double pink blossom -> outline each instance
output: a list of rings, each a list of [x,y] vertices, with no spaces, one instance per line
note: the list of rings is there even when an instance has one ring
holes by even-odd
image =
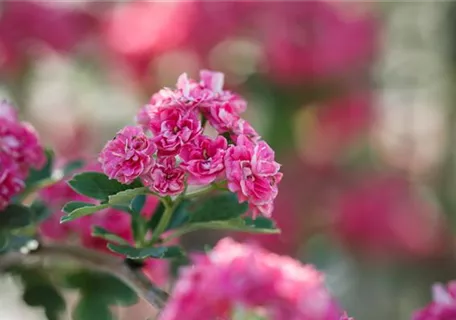
[[[156,146],[150,138],[145,135],[141,128],[132,126],[127,126],[116,134],[113,140],[109,141],[101,152],[99,159],[102,165],[103,170],[110,179],[116,179],[120,182],[126,184],[132,183],[138,177],[149,170],[155,162],[153,156],[156,150]]]
[[[171,195],[175,195],[179,194],[183,192],[185,187],[185,173],[184,169],[180,166],[176,164],[176,159],[173,157],[166,157],[162,158],[159,158],[152,169],[146,174],[142,176],[142,180],[145,185],[149,187],[152,191],[157,193],[161,196]]]
[[[237,194],[239,201],[248,201],[252,211],[253,215],[262,214],[266,216],[270,216],[273,209],[273,202],[278,193],[278,189],[277,185],[280,181],[283,174],[279,172],[280,166],[274,159],[274,151],[268,146],[266,142],[262,141],[255,144],[245,136],[239,136],[235,145],[229,147],[226,153],[225,158],[226,175],[228,183],[229,190]]]
[[[0,211],[6,208],[10,202],[11,199],[20,192],[22,191],[25,185],[22,175],[18,170],[17,166],[10,159],[5,156],[0,155]]]
[[[429,305],[422,309],[416,312],[413,316],[412,320],[447,320],[456,319],[456,281],[450,281],[446,287],[441,284],[435,284],[433,287],[433,301]]]
[[[154,141],[157,146],[159,156],[170,156],[177,155],[185,144],[190,142],[202,133],[201,121],[198,118],[198,114],[194,112],[185,110],[177,105],[173,106],[158,108],[152,113],[149,114],[150,119],[149,128],[154,135]]]
[[[3,118],[0,118],[0,151],[9,157],[11,157],[14,162],[20,169],[25,177],[27,174],[30,167],[38,169],[42,167],[46,161],[42,146],[40,144],[37,134],[32,126],[27,123],[7,120]]]
[[[223,171],[225,167],[224,162],[224,155],[228,145],[226,140],[222,135],[213,140],[205,136],[200,136],[195,139],[193,143],[185,145],[181,151],[180,155],[183,160],[182,166],[188,173],[188,183],[190,184],[203,185],[212,183]]]
[[[304,319],[321,320],[339,320],[340,311],[324,285],[323,275],[310,266],[305,266],[289,257],[276,255],[257,247],[238,243],[228,238],[221,240],[207,256],[194,256],[194,265],[181,269],[180,277],[169,301],[159,320],[174,320],[181,319],[184,314],[186,320],[215,319],[230,319],[239,308],[247,309],[248,312],[258,312],[269,319],[284,320],[300,320]]]

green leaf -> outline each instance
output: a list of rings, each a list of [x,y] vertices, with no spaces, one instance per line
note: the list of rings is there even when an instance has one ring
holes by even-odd
[[[165,210],[165,207],[163,203],[161,202],[160,201],[150,219],[147,223],[147,227],[148,229],[153,231],[157,226],[163,215]]]
[[[33,185],[34,185],[40,181],[48,178],[52,176],[53,163],[54,155],[52,151],[50,150],[46,150],[45,153],[46,158],[46,162],[42,169],[39,170],[31,169],[27,178],[26,183],[27,188],[29,188]]]
[[[29,305],[33,307],[43,307],[46,315],[49,320],[58,320],[65,309],[65,301],[64,299],[47,274],[43,271],[39,269],[20,268],[16,268],[13,272],[21,277],[22,282],[24,286],[23,300]]]
[[[11,204],[0,213],[0,230],[11,229],[16,229],[28,226],[33,222],[33,213],[29,208],[22,205],[16,204]]]
[[[83,160],[75,160],[70,162],[64,167],[63,172],[64,176],[67,176],[74,172],[76,170],[80,169],[85,165],[85,161]]]
[[[110,206],[107,204],[96,205],[88,203],[74,201],[76,202],[69,202],[63,207],[63,211],[68,214],[60,218],[60,222],[62,223],[74,220],[80,217],[92,214],[106,208]]]
[[[179,229],[177,229],[175,235],[181,236],[181,235],[198,230],[214,230],[235,231],[251,233],[274,234],[280,233],[280,230],[276,228],[273,221],[263,217],[259,217],[255,219],[249,218],[243,218],[240,217],[229,220],[221,221],[214,221],[195,223],[189,224]]]
[[[189,215],[188,208],[192,201],[188,200],[183,200],[177,207],[174,211],[168,226],[167,227],[165,231],[176,229],[184,225],[188,222],[190,218]]]
[[[149,193],[148,189],[144,187],[140,187],[138,188],[130,189],[122,191],[119,192],[113,195],[109,196],[109,204],[112,205],[118,205],[129,206],[133,199],[137,196],[141,195],[145,195]]]
[[[190,219],[189,223],[196,223],[214,221],[218,221],[229,220],[240,216],[246,212],[248,208],[248,204],[244,202],[245,203],[239,203],[237,198],[235,194],[231,193],[224,193],[217,195],[208,197],[201,202],[197,202],[196,208],[189,213]]]
[[[0,253],[3,252],[5,252],[7,250],[9,243],[9,235],[5,232],[0,232]]]
[[[108,200],[109,196],[114,195],[122,191],[142,187],[141,183],[137,181],[129,185],[122,184],[116,180],[112,180],[102,173],[96,172],[83,172],[85,173],[76,174],[68,183],[71,187],[74,190],[80,194],[96,199],[104,201]]]
[[[80,299],[76,305],[72,313],[72,320],[113,320],[115,319],[108,305],[97,300],[98,296],[87,292]]]
[[[97,301],[101,304],[108,305],[117,305],[128,306],[137,303],[139,299],[135,292],[121,280],[109,274],[105,273],[86,270],[81,270],[66,275],[64,284],[66,287],[79,290],[82,296],[89,294]]]
[[[115,242],[113,243],[128,245],[128,242],[124,239],[117,235],[110,232],[105,229],[98,226],[94,226],[92,232],[92,236],[102,238],[110,242]]]
[[[131,202],[130,206],[132,211],[137,215],[139,215],[142,211],[146,202],[146,195],[142,194],[137,196],[131,201]]]
[[[108,244],[108,248],[112,251],[123,255],[131,259],[144,259],[150,257],[164,259],[175,258],[182,257],[184,254],[181,248],[177,246],[163,247],[141,248],[136,248],[129,246],[125,246],[110,244]]]

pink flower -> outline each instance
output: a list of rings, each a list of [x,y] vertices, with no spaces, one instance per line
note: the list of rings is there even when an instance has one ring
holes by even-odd
[[[280,181],[283,174],[279,172],[280,166],[274,159],[274,152],[263,140],[255,144],[245,136],[239,136],[237,140],[237,144],[228,148],[225,157],[225,163],[227,180],[229,190],[237,194],[239,201],[248,201],[252,211],[253,215],[262,214],[266,216],[270,216],[273,209],[273,202],[278,193],[278,189],[277,185]]]
[[[11,158],[25,176],[27,174],[30,167],[36,168],[36,169],[40,168],[44,165],[46,160],[43,149],[38,139],[38,136],[33,127],[27,123],[22,122],[10,121],[0,117],[0,152]]]
[[[200,109],[210,124],[212,126],[221,134],[227,132],[231,132],[236,125],[240,119],[239,115],[231,104],[227,103],[208,103],[203,105],[204,106]]]
[[[8,157],[0,155],[0,211],[6,208],[10,202],[11,199],[20,192],[22,191],[25,186],[22,173],[18,171],[17,167]]]
[[[99,160],[106,175],[111,179],[116,179],[120,182],[126,184],[131,183],[150,168],[154,163],[153,155],[156,151],[156,147],[152,140],[145,135],[143,131],[139,127],[127,126],[117,133],[115,138],[108,142],[100,154]]]
[[[456,281],[451,281],[446,288],[441,284],[435,284],[433,287],[433,301],[429,305],[422,309],[414,313],[412,320],[449,320],[456,319]]]
[[[185,176],[185,172],[182,167],[176,165],[176,159],[173,157],[165,157],[163,158],[159,158],[152,169],[146,174],[142,176],[143,183],[147,186],[154,192],[158,193],[160,196],[171,195],[176,195],[182,193],[185,187],[184,180]]]
[[[227,238],[221,240],[207,256],[194,256],[194,265],[182,269],[180,276],[168,304],[158,319],[163,320],[173,320],[182,319],[183,313],[186,320],[215,319],[230,319],[239,308],[258,313],[269,319],[284,320],[300,320],[304,319],[321,320],[339,320],[339,311],[334,301],[325,287],[323,276],[311,266],[305,266],[289,257],[276,255],[257,247],[237,243],[231,239]]]
[[[167,107],[157,108],[151,113],[149,113],[150,121],[150,129],[155,136],[154,140],[157,146],[159,156],[166,156],[177,155],[185,144],[190,142],[202,133],[201,123],[196,113],[191,111],[186,111],[182,108],[176,105]]]
[[[224,164],[224,155],[227,148],[227,142],[225,138],[221,136],[219,136],[214,140],[202,135],[195,139],[192,143],[185,145],[182,149],[180,155],[184,162],[181,166],[189,172],[188,183],[191,184],[203,185],[212,183],[223,171],[225,167]]]

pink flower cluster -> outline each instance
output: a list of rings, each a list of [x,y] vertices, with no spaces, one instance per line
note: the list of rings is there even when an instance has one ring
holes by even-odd
[[[435,284],[433,287],[433,301],[429,305],[415,313],[412,318],[414,320],[447,320],[456,319],[456,281],[452,281],[448,283],[446,288],[441,284]]]
[[[268,319],[285,320],[340,320],[341,312],[324,285],[323,275],[310,266],[305,266],[289,257],[276,255],[254,246],[250,246],[238,243],[228,238],[221,240],[207,256],[195,256],[193,266],[181,269],[180,277],[174,288],[173,293],[165,309],[159,319],[164,320],[182,319],[183,314],[186,320],[215,319],[230,319],[234,312],[241,309],[255,312]]]
[[[107,241],[101,238],[92,236],[92,228],[95,226],[101,227],[114,234],[133,244],[133,237],[131,229],[131,216],[127,213],[111,208],[103,209],[95,215],[86,216],[66,223],[60,223],[60,219],[63,215],[61,209],[64,204],[70,201],[80,201],[90,203],[95,203],[93,199],[80,195],[70,188],[65,179],[41,190],[39,194],[40,198],[53,213],[47,220],[40,224],[40,233],[44,239],[58,241],[74,239],[78,243],[85,247],[100,251],[111,253],[106,247]],[[167,275],[168,265],[166,261],[153,259],[154,260],[146,260],[146,265],[143,271],[153,282],[163,286],[167,281],[168,277]],[[151,217],[159,200],[155,197],[148,197],[141,213],[146,218]],[[83,171],[100,171],[99,165],[87,165]]]
[[[184,192],[186,185],[206,185],[218,181],[227,180],[228,189],[238,195],[239,201],[248,201],[253,214],[271,215],[273,208],[273,202],[278,192],[277,186],[281,179],[280,166],[274,159],[274,151],[259,136],[250,124],[240,116],[246,110],[247,104],[241,97],[223,88],[224,74],[202,70],[199,82],[188,78],[186,74],[180,76],[175,90],[166,88],[153,95],[149,103],[140,110],[136,119],[139,126],[128,126],[119,131],[114,139],[108,142],[102,151],[99,158],[104,172],[110,179],[116,179],[122,183],[129,184],[139,178],[152,191],[161,196],[174,196]],[[219,134],[214,138],[204,134],[206,120]]]
[[[5,101],[0,102],[0,210],[4,209],[9,203],[12,197],[13,197],[23,190],[30,168],[40,169],[46,161],[43,149],[39,142],[37,134],[31,125],[27,123],[19,121],[16,110],[9,104]]]

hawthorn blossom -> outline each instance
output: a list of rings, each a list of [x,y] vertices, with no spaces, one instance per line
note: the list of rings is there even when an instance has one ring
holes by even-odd
[[[456,281],[450,281],[446,287],[441,284],[435,284],[432,289],[433,291],[433,301],[428,305],[422,309],[414,313],[412,320],[447,320],[456,319]]]
[[[115,179],[124,184],[129,184],[153,166],[155,161],[153,155],[156,150],[156,146],[150,138],[145,135],[141,128],[132,126],[127,126],[118,132],[114,138],[106,144],[100,155],[99,160],[101,162],[104,173],[111,179]]]
[[[230,146],[226,152],[225,159],[226,174],[229,190],[236,193],[240,202],[248,201],[253,215],[262,214],[266,216],[270,216],[273,209],[273,202],[278,193],[278,189],[277,185],[280,181],[283,174],[279,172],[280,166],[274,159],[274,151],[268,146],[266,142],[261,141],[256,144],[245,136],[241,135],[237,140],[236,145]]]
[[[289,257],[276,255],[258,247],[238,243],[228,238],[221,240],[207,256],[194,256],[194,265],[181,269],[180,276],[174,288],[171,298],[159,318],[161,320],[174,320],[181,319],[184,314],[186,320],[215,319],[229,319],[240,308],[277,320],[301,320],[305,319],[320,320],[339,320],[340,312],[335,302],[325,287],[323,275],[310,266],[306,266]]]
[[[6,208],[10,202],[11,199],[20,192],[22,191],[25,186],[22,174],[18,170],[17,166],[10,159],[5,156],[0,156],[0,211]]]
[[[223,171],[225,167],[224,164],[224,155],[228,145],[226,140],[222,135],[213,140],[208,137],[201,135],[194,140],[193,143],[185,145],[181,151],[180,155],[183,160],[182,167],[189,173],[188,182],[190,184],[203,185],[212,183]]]
[[[0,152],[11,158],[24,174],[24,176],[27,175],[29,168],[34,167],[32,168],[39,169],[44,165],[46,160],[42,146],[40,144],[37,133],[31,125],[24,122],[10,121],[4,118],[0,118]]]
[[[161,196],[169,195],[170,196],[179,194],[183,192],[185,187],[185,173],[184,169],[180,166],[176,164],[176,159],[173,157],[166,157],[162,158],[159,158],[152,169],[146,174],[142,176],[143,183],[153,191],[157,193]]]
[[[168,156],[177,155],[185,144],[190,142],[202,133],[201,121],[200,121],[196,112],[188,112],[177,105],[167,107],[157,108],[153,113],[149,113],[150,121],[149,128],[154,135],[154,139],[153,139],[157,146],[159,156]]]

